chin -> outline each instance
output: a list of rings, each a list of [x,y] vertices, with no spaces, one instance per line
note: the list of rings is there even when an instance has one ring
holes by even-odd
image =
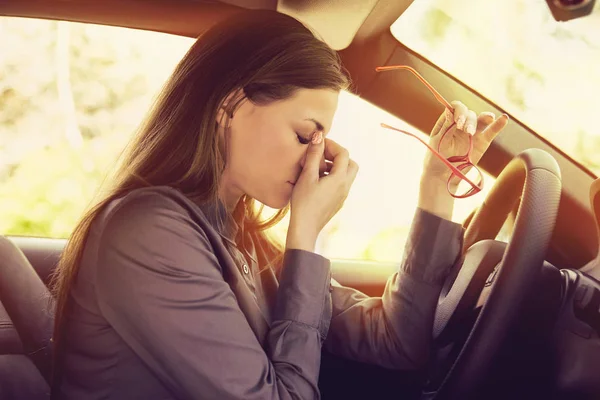
[[[257,201],[272,209],[277,210],[284,208],[289,205],[292,196],[293,186],[286,182],[285,185],[264,185],[259,189],[263,190],[249,190],[244,193],[253,198]]]
[[[283,208],[287,206],[290,202],[291,194],[280,194],[282,193],[277,194],[273,193],[273,194],[265,196],[255,197],[254,198],[269,208],[278,210]]]
[[[269,199],[269,201],[261,201],[264,205],[272,209],[277,209],[277,210],[281,209],[285,207],[289,204],[289,198],[282,198],[278,199]]]

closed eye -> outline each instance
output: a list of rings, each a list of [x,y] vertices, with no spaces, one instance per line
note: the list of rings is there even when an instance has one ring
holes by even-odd
[[[297,138],[299,142],[300,143],[304,145],[308,145],[310,143],[311,139],[312,138],[307,138],[303,136],[296,132]]]

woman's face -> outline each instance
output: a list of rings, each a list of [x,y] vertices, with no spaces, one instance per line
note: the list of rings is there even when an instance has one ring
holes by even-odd
[[[326,89],[298,89],[292,97],[261,106],[246,100],[239,106],[230,122],[227,162],[220,189],[221,195],[229,207],[235,205],[244,193],[272,208],[279,209],[287,205],[290,199],[294,185],[301,172],[309,142],[313,133],[318,130],[322,130],[324,135],[328,134],[338,103],[339,92]],[[326,166],[323,160],[322,167]]]

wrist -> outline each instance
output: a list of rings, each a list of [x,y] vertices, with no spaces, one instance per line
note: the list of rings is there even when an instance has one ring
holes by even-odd
[[[303,250],[311,252],[315,251],[316,244],[316,240],[318,235],[311,230],[305,227],[301,227],[294,223],[290,223],[286,239],[286,249],[294,249]]]
[[[452,220],[454,204],[454,199],[448,191],[447,180],[437,175],[430,175],[424,174],[421,179],[418,203],[418,207],[430,213],[438,216],[444,219]]]

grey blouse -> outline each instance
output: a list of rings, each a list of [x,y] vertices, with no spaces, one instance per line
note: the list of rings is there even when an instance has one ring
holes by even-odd
[[[431,338],[434,312],[443,281],[460,251],[463,231],[461,226],[417,208],[402,263],[398,271],[388,279],[383,297],[369,297],[358,291],[338,284],[331,277],[329,260],[316,254],[299,250],[286,250],[280,275],[272,268],[259,265],[255,243],[250,239],[235,247],[237,227],[225,218],[226,212],[222,207],[195,204],[177,190],[167,187],[152,187],[137,190],[110,204],[92,226],[74,287],[66,327],[62,383],[59,389],[60,399],[316,399],[320,397],[317,385],[322,347],[337,355],[390,368],[417,369],[426,364]]]

